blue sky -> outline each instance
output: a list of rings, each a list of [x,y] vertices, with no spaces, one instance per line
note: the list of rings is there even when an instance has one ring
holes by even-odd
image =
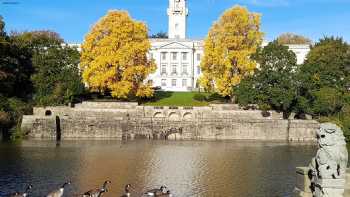
[[[204,38],[213,22],[219,17],[224,10],[237,4],[244,5],[251,11],[262,13],[262,29],[265,33],[265,39],[272,40],[281,33],[286,32],[292,32],[304,35],[315,41],[326,35],[342,36],[346,41],[350,42],[350,0],[188,0],[190,12],[188,20],[188,37],[193,38]],[[110,9],[121,9],[129,11],[133,18],[146,22],[151,33],[155,33],[161,31],[167,31],[167,20],[166,9],[168,5],[168,0],[0,0],[0,14],[4,17],[7,31],[17,31],[47,29],[58,32],[67,42],[74,43],[78,43],[83,41],[85,35],[93,24]]]

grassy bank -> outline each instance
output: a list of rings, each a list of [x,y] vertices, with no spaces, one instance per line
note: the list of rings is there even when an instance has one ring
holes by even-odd
[[[151,99],[146,101],[143,101],[142,105],[151,106],[206,106],[210,104],[211,103],[222,103],[226,101],[225,99],[217,95],[208,93],[190,92],[155,92],[154,98]]]

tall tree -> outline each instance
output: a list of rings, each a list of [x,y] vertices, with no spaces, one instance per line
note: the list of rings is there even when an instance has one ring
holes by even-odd
[[[252,74],[256,66],[256,62],[250,58],[250,57],[262,43],[263,34],[260,30],[260,15],[255,13],[250,13],[245,7],[236,6],[225,11],[218,21],[214,23],[209,32],[204,45],[204,57],[201,63],[201,67],[203,74],[200,79],[200,83],[205,89],[217,91],[220,95],[233,97],[233,87],[239,84],[241,80],[244,76]]]
[[[313,42],[310,39],[301,35],[299,35],[292,33],[284,33],[277,37],[277,42],[282,45],[295,44],[310,44]]]
[[[258,104],[263,109],[272,109],[284,112],[285,118],[292,111],[295,105],[297,89],[296,76],[296,57],[294,53],[288,50],[288,47],[281,45],[276,41],[270,43],[262,49],[258,50],[254,57],[260,65],[253,76],[242,80],[242,82],[236,87],[237,98],[238,102],[243,105],[252,104]]]
[[[31,32],[15,33],[12,36],[13,41],[19,46],[29,48],[32,56],[31,61],[35,72],[30,76],[34,87],[34,100],[37,105],[54,105],[65,104],[72,101],[73,97],[82,93],[84,89],[78,67],[80,55],[77,49],[70,47],[64,43],[63,39],[55,32],[49,31],[35,31]]]
[[[30,79],[30,74],[31,76],[33,70],[30,61],[31,55],[28,49],[19,46],[13,41],[12,37],[8,36],[4,30],[5,24],[0,16],[0,132],[3,132],[6,137],[8,137],[9,129],[17,124],[18,126],[20,121],[20,117],[24,114],[30,113],[31,109],[29,105],[22,101],[23,100],[27,101],[30,100],[31,91],[32,91]]]
[[[325,37],[315,44],[311,49],[304,64],[301,67],[299,76],[300,84],[299,93],[303,101],[307,101],[306,105],[310,106],[308,113],[315,115],[330,115],[338,112],[343,102],[344,96],[337,96],[347,94],[350,82],[350,46],[341,38]],[[333,104],[329,104],[328,109],[322,109],[320,105],[321,104],[328,100],[330,102],[335,99],[330,99],[330,94],[334,94],[335,97],[340,100]]]
[[[87,83],[89,88],[93,91],[105,92],[110,90],[112,96],[118,98],[128,98],[129,96],[146,97],[150,97],[154,94],[150,83],[144,81],[149,74],[155,71],[156,67],[155,63],[146,56],[151,46],[148,36],[148,32],[147,27],[144,23],[133,20],[126,11],[109,11],[106,16],[102,17],[93,27],[87,35],[83,44],[82,43],[81,69],[83,72],[83,80]]]
[[[4,23],[3,20],[0,24],[0,94],[1,94],[7,97],[16,97],[25,98],[30,94],[32,90],[30,80],[30,76],[33,72],[31,61],[31,54],[28,48],[24,47],[20,45],[12,39],[12,36],[7,36],[6,32],[4,32]]]
[[[34,99],[38,105],[53,105],[66,104],[74,99],[74,97],[83,93],[84,87],[81,76],[80,77],[78,66],[80,57],[79,53],[77,49],[66,46],[59,46],[55,47],[51,47],[47,48],[45,53],[36,53],[33,58],[33,62],[36,71],[32,78],[35,90],[35,95]]]

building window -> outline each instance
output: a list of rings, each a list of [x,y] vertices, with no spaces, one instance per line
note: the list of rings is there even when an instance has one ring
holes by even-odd
[[[176,75],[177,73],[177,65],[172,65],[172,73],[170,74]]]
[[[197,54],[197,61],[200,61],[201,59],[201,54]]]
[[[166,75],[167,74],[166,65],[162,65],[161,69],[161,73],[162,75],[165,74]]]
[[[150,53],[149,56],[152,61],[154,58],[154,54],[152,53]]]
[[[166,60],[167,58],[166,59],[167,53],[166,52],[162,52],[161,54],[162,58],[162,60]]]
[[[197,66],[197,74],[200,74],[201,73],[201,69],[200,66]]]
[[[161,86],[165,87],[166,85],[166,79],[162,79],[161,82]]]
[[[177,52],[172,52],[172,60],[175,61],[177,60]]]
[[[182,79],[182,87],[187,87],[187,79]]]
[[[172,79],[172,86],[175,87],[176,87],[177,80],[176,79]]]
[[[187,71],[188,66],[186,65],[182,65],[182,74],[188,74],[188,69]]]
[[[187,55],[188,53],[187,52],[183,52],[182,55],[182,59],[183,61],[187,61]]]

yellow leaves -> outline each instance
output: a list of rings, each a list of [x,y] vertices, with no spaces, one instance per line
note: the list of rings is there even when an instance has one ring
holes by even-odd
[[[204,46],[205,51],[203,60],[201,63],[201,68],[203,72],[203,75],[200,80],[202,86],[207,89],[213,84],[218,93],[224,96],[233,96],[233,87],[240,83],[240,80],[245,76],[252,73],[257,65],[250,57],[262,43],[263,34],[260,30],[260,15],[255,13],[250,13],[245,7],[236,6],[225,11],[218,21],[215,22],[211,28],[205,41]]]
[[[106,16],[102,17],[92,28],[90,32],[86,35],[85,40],[82,46],[81,62],[80,66],[83,73],[83,77],[84,81],[92,91],[102,91],[111,90],[113,97],[122,98],[126,98],[129,96],[153,96],[153,91],[150,84],[143,84],[148,75],[156,70],[156,66],[154,62],[147,59],[147,54],[151,46],[148,36],[148,31],[147,27],[144,23],[133,20],[126,11],[109,11]]]

